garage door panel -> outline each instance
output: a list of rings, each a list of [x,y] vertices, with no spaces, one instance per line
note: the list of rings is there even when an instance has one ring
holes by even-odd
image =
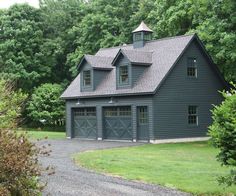
[[[104,138],[107,139],[129,140],[132,139],[132,132],[131,113],[131,107],[112,107],[108,108],[105,108],[104,111]]]
[[[97,135],[97,126],[96,109],[94,108],[79,108],[74,111],[74,137],[85,138],[96,139]]]

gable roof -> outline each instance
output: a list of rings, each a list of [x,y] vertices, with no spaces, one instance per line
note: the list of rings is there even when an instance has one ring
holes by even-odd
[[[113,59],[112,57],[97,56],[91,55],[84,55],[84,56],[79,64],[77,68],[78,68],[79,70],[82,65],[84,61],[86,61],[95,69],[105,69],[110,70],[114,68],[111,65],[111,63]]]
[[[112,62],[112,65],[114,65],[119,56],[122,54],[133,64],[134,64],[151,65],[152,63],[152,53],[154,52],[146,51],[130,50],[124,49],[120,49],[115,57]]]
[[[228,83],[225,81],[218,68],[213,62],[211,58],[206,51],[204,46],[196,34],[192,35],[186,35],[182,36],[172,37],[151,41],[145,43],[144,47],[134,49],[132,44],[128,45],[115,47],[111,48],[100,49],[95,56],[91,57],[93,60],[97,59],[106,59],[110,61],[106,66],[108,67],[112,67],[112,62],[115,58],[121,51],[132,60],[135,56],[138,58],[137,56],[142,53],[147,56],[152,52],[152,66],[147,67],[139,79],[132,88],[124,89],[116,89],[116,70],[111,68],[111,69],[106,75],[97,87],[95,91],[88,91],[80,92],[80,73],[64,92],[61,97],[65,99],[72,99],[80,97],[82,98],[89,97],[125,96],[130,95],[154,94],[157,91],[168,76],[193,40],[196,40],[203,51],[204,54],[209,61],[221,81],[228,87]]]
[[[117,55],[120,50],[125,51],[131,59],[135,56],[143,52],[149,54],[150,51],[152,51],[152,65],[146,68],[144,72],[137,81],[132,88],[124,89],[116,89],[116,70],[112,69],[103,79],[98,85],[94,91],[88,91],[80,92],[80,74],[79,74],[60,97],[67,99],[82,97],[114,96],[129,95],[153,94],[164,80],[167,76],[187,47],[196,36],[197,35],[185,35],[183,36],[179,36],[166,38],[153,41],[149,41],[145,43],[144,47],[134,49],[132,44],[124,46],[120,46],[111,48],[100,49],[95,55],[94,59],[101,57],[112,59],[111,62]],[[135,53],[127,52],[131,50]],[[108,65],[108,67],[112,67],[112,64]]]

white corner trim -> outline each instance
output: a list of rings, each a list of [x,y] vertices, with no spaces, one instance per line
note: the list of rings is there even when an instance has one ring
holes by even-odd
[[[211,138],[209,137],[196,137],[194,138],[186,138],[170,139],[166,139],[154,140],[150,140],[150,143],[154,144],[169,143],[176,143],[187,142],[202,141],[207,141]]]
[[[99,141],[101,141],[103,139],[99,137],[99,138],[96,139]]]

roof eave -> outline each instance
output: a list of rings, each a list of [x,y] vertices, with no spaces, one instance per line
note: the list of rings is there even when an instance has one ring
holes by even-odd
[[[98,98],[111,97],[115,97],[130,96],[137,96],[141,95],[139,96],[146,95],[151,95],[155,94],[155,91],[152,91],[148,92],[143,92],[131,93],[127,93],[111,94],[99,95],[95,95],[79,96],[75,96],[65,97],[67,96],[63,97],[61,96],[60,98],[65,100],[69,99],[88,98]]]
[[[152,65],[152,63],[138,62],[131,62],[132,65],[139,65],[148,66]]]
[[[86,60],[87,61],[85,57],[85,56],[84,54],[78,65],[77,66],[77,70],[79,70],[82,65],[84,60]]]
[[[113,67],[109,68],[101,67],[91,67],[95,70],[108,70],[109,71],[113,69]]]

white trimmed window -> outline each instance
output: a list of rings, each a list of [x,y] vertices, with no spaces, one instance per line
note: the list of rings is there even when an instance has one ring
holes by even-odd
[[[197,106],[188,106],[188,124],[191,125],[198,125],[198,119]]]
[[[91,70],[86,70],[84,71],[83,72],[83,86],[87,87],[90,86],[91,86]]]
[[[129,82],[128,70],[128,66],[126,65],[122,66],[120,66],[119,69],[119,84],[123,85],[124,84],[128,84]]]

